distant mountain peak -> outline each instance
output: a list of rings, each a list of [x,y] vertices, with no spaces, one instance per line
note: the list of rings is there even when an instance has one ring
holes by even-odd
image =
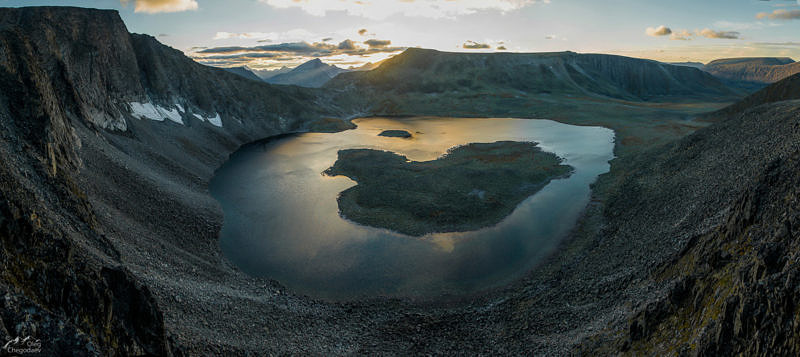
[[[343,72],[348,72],[349,70],[340,68],[334,65],[324,63],[319,58],[315,58],[304,63],[287,72],[276,75],[270,78],[266,78],[265,81],[274,84],[296,85],[306,87],[320,87],[329,81],[330,79]]]
[[[323,62],[318,58],[317,58],[310,60],[296,67],[295,69],[302,70],[306,70],[331,66]]]

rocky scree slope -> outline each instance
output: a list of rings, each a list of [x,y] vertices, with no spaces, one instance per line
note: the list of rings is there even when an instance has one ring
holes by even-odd
[[[163,251],[164,255],[198,260],[201,255],[218,263],[215,236],[222,214],[205,192],[205,180],[237,145],[270,135],[305,129],[310,122],[335,112],[323,113],[324,99],[319,93],[295,87],[274,87],[195,63],[176,50],[161,45],[150,36],[129,34],[117,12],[63,7],[0,8],[0,156],[4,157],[0,169],[0,290],[6,295],[0,320],[0,338],[33,335],[43,340],[47,354],[162,355],[182,352],[167,333],[162,286],[158,297],[152,289],[154,279],[165,279],[171,272],[147,275],[149,261],[136,254]],[[182,233],[147,231],[148,226],[167,221],[209,230],[200,236],[196,230]],[[200,244],[187,240],[181,254],[166,252],[164,237],[191,237],[208,239]],[[150,111],[136,117],[135,102]],[[194,213],[207,220],[199,225]]]
[[[800,350],[800,306],[800,280],[797,262],[800,251],[798,228],[800,200],[800,104],[792,92],[781,92],[790,82],[780,82],[765,89],[767,93],[778,93],[760,105],[745,106],[711,126],[626,165],[636,168],[614,192],[605,209],[606,226],[598,238],[599,246],[615,246],[628,257],[624,266],[646,273],[616,282],[608,295],[626,296],[631,307],[626,316],[609,325],[605,332],[585,340],[581,351],[587,353],[663,354],[676,355],[796,355]]]
[[[711,119],[722,118],[733,115],[764,104],[773,103],[782,101],[800,99],[800,74],[795,74],[776,83],[760,90],[754,93],[734,104],[718,111],[704,116]]]

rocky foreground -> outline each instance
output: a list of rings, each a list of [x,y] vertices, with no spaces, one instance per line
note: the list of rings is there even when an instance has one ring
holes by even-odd
[[[437,301],[376,300],[330,303],[295,295],[275,282],[251,278],[231,266],[220,254],[216,240],[223,218],[217,203],[207,193],[207,183],[216,168],[240,145],[275,134],[313,129],[334,131],[348,126],[341,118],[382,111],[393,103],[366,103],[348,96],[352,89],[331,87],[329,91],[267,85],[195,63],[148,36],[129,34],[116,12],[69,8],[0,9],[0,240],[0,340],[35,335],[48,355],[144,355],[351,354],[587,354],[796,355],[800,352],[798,254],[800,103],[780,88],[796,88],[800,76],[791,77],[714,116],[717,123],[673,143],[624,156],[594,187],[596,198],[572,236],[548,262],[508,288],[481,296]],[[619,84],[607,79],[593,92],[629,98],[665,96],[636,69]],[[731,94],[718,80],[692,71],[668,69],[669,77],[695,81],[678,88],[680,93],[708,87],[710,96]],[[568,57],[601,74],[605,65],[625,73],[629,68],[648,68],[653,65],[614,57],[577,57],[571,53]],[[412,51],[414,67],[457,68],[442,54],[433,61]],[[468,98],[476,110],[489,103],[483,113],[496,113],[495,104],[517,104],[517,98],[483,100]],[[618,149],[637,144],[632,126],[619,125],[630,140],[618,143]],[[377,91],[390,85],[374,74],[366,76]],[[658,122],[671,114],[658,108],[652,119]],[[434,96],[427,97],[426,112],[438,106]],[[406,74],[401,57],[393,70]],[[502,76],[491,86],[503,86]]]

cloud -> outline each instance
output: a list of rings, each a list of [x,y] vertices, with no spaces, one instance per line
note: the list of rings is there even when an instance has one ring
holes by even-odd
[[[351,50],[356,49],[356,45],[355,44],[352,40],[348,39],[347,39],[343,41],[338,45],[338,49],[345,50]]]
[[[549,40],[553,40],[557,39],[557,36],[555,35],[547,35],[546,34],[545,39]]]
[[[668,27],[662,25],[656,28],[650,27],[648,27],[645,32],[648,36],[658,37],[659,36],[664,36],[672,34],[672,30]]]
[[[469,40],[462,44],[462,48],[467,49],[488,49],[492,47],[488,44],[482,43],[478,43],[474,41]]]
[[[675,31],[671,33],[670,40],[691,40],[692,38],[692,33],[687,30],[678,30],[680,31]]]
[[[322,37],[321,35],[313,33],[305,29],[299,28],[281,32],[216,32],[212,40],[227,40],[234,39],[255,40],[259,43],[283,43],[300,42],[309,39],[314,39]]]
[[[762,12],[757,14],[755,18],[759,19],[787,20],[800,19],[800,10],[795,9],[795,10],[776,9],[771,13]]]
[[[229,64],[236,62],[246,63],[256,59],[267,59],[275,61],[289,61],[306,60],[310,58],[332,57],[344,55],[355,56],[369,56],[375,54],[400,52],[406,48],[400,47],[390,47],[388,43],[384,46],[371,46],[367,48],[361,47],[354,41],[347,39],[338,44],[319,42],[312,43],[302,42],[284,43],[249,47],[237,46],[218,47],[201,49],[193,53],[192,57],[197,61],[208,64],[224,61]]]
[[[358,34],[362,36],[366,35],[368,31],[368,30],[363,28],[358,30]]]
[[[508,49],[504,46],[500,46],[496,48],[496,49],[500,51],[504,51]]]
[[[371,39],[363,42],[363,43],[367,45],[371,48],[383,48],[388,46],[392,44],[390,40],[383,40]]]
[[[297,42],[293,43],[286,43],[248,47],[234,46],[209,48],[196,52],[203,54],[220,54],[227,53],[250,52],[288,52],[308,55],[329,53],[333,49],[337,47],[335,46],[327,44],[316,43],[312,45],[306,42]]]
[[[695,32],[700,36],[713,39],[739,39],[740,33],[736,31],[715,31],[707,28],[702,30]]]
[[[134,1],[134,12],[139,13],[150,13],[148,14],[161,13],[178,12],[190,10],[195,10],[198,8],[198,4],[196,0],[120,0],[120,2],[123,6],[127,6],[130,1]]]
[[[673,31],[669,28],[663,25],[656,28],[650,27],[646,29],[646,34],[649,36],[659,37],[669,35],[671,40],[690,40],[697,36],[713,39],[740,39],[740,32],[736,31],[717,31],[707,28],[700,30],[696,30],[693,32],[686,30],[679,30]]]
[[[324,38],[320,41],[324,42],[327,42],[333,40],[333,38],[329,37],[325,37],[327,38]]]
[[[375,0],[369,1],[357,0],[258,0],[276,8],[298,8],[314,16],[324,16],[327,12],[336,11],[346,12],[351,15],[378,20],[383,20],[393,15],[403,15],[413,17],[438,18],[454,18],[458,16],[471,14],[481,11],[493,10],[505,13],[520,9],[536,3],[549,3],[551,0]]]
[[[272,33],[253,32],[239,33],[221,32],[217,32],[213,38],[214,40],[231,39],[262,39],[270,37]]]

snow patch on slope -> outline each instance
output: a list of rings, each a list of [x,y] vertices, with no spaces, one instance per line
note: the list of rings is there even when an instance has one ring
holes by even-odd
[[[156,108],[150,103],[146,103],[132,102],[129,103],[131,111],[132,116],[136,118],[141,119],[145,118],[158,121],[163,121],[164,119],[158,112]]]
[[[178,110],[176,109],[167,110],[166,108],[161,107],[157,107],[158,110],[168,119],[172,121],[182,125],[184,124],[182,120],[181,116]]]
[[[178,109],[169,109],[159,106],[155,106],[151,103],[130,102],[129,104],[132,116],[139,119],[144,119],[144,118],[157,121],[163,121],[167,119],[174,122],[182,125],[184,124],[182,120],[181,115]]]
[[[206,119],[212,124],[218,127],[222,127],[222,122],[219,113],[215,113],[216,115],[216,116],[212,118],[212,117]]]
[[[201,115],[194,113],[196,114],[193,114],[196,118],[202,121],[207,121],[211,124],[218,127],[223,127],[221,119],[219,113],[215,113],[215,116],[206,118]]]

